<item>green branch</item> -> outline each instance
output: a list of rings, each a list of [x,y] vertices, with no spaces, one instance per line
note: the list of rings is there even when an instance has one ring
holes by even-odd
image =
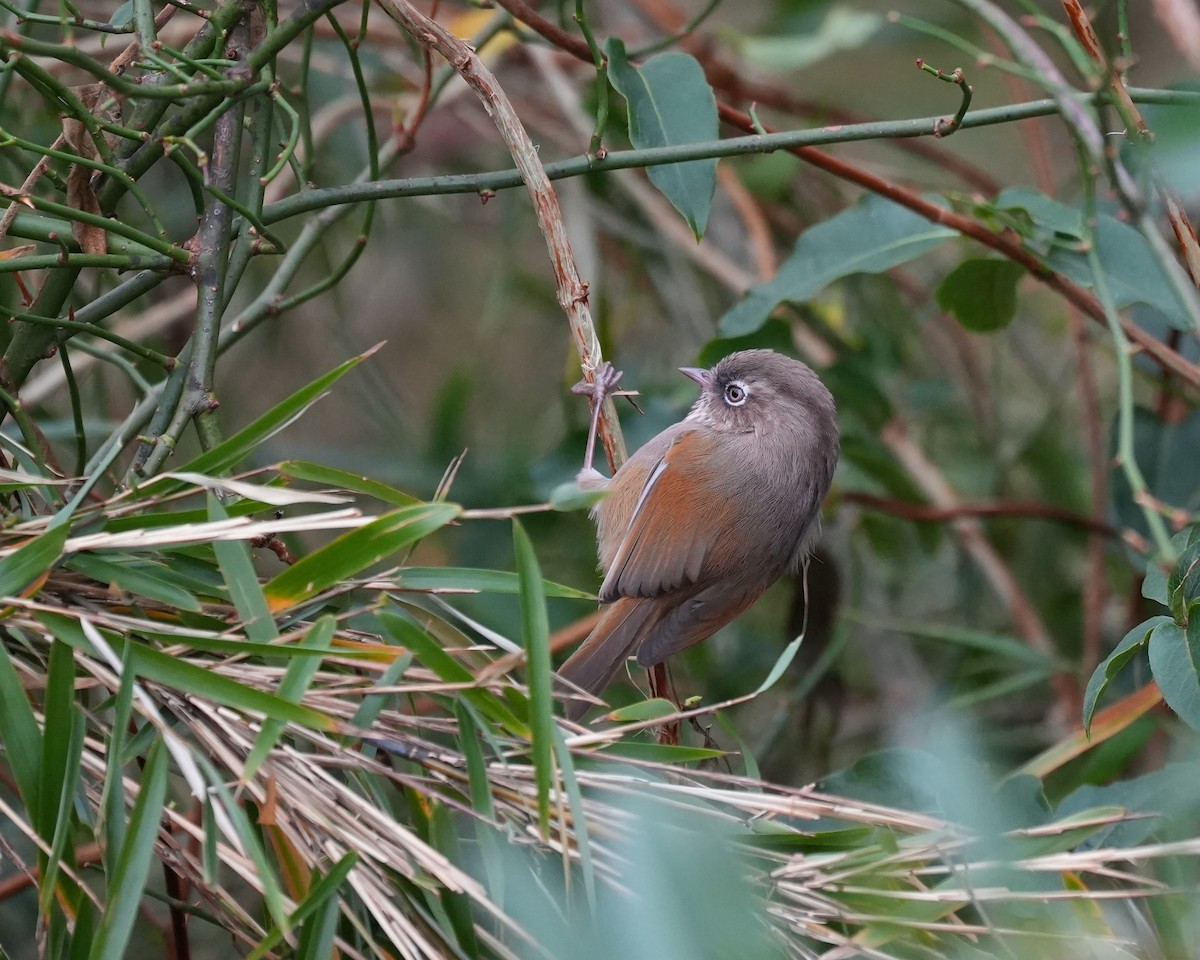
[[[580,156],[544,165],[551,180],[565,179],[595,172],[653,166],[692,160],[767,153],[785,149],[880,139],[898,139],[933,136],[937,123],[944,123],[943,116],[904,120],[872,122],[740,137],[675,146],[610,152],[602,159]],[[472,193],[520,187],[524,183],[515,169],[480,173],[351,183],[343,186],[304,191],[264,208],[263,221],[268,225],[313,210],[345,203],[413,196]],[[1058,103],[1051,98],[969,112],[956,129],[977,128],[1059,113]],[[1200,94],[1187,91],[1130,89],[1134,101],[1178,106],[1200,104]],[[1104,100],[1104,94],[1095,94],[1089,99]]]

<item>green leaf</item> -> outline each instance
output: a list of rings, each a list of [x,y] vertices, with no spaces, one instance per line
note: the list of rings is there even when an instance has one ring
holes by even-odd
[[[487,593],[518,594],[520,587],[519,576],[514,572],[471,568],[431,567],[406,567],[399,571],[397,589],[401,591],[457,593]],[[596,601],[595,594],[549,581],[543,580],[543,593],[549,597]]]
[[[607,746],[600,752],[607,756],[613,756],[637,761],[668,764],[693,762],[726,756],[726,751],[708,748],[629,741],[620,741]]]
[[[870,194],[856,205],[805,231],[798,240],[791,254],[771,280],[753,286],[745,297],[720,319],[719,329],[722,336],[739,336],[758,330],[779,304],[785,301],[799,302],[811,299],[833,281],[855,273],[879,273],[916,258],[955,236],[954,230],[933,223],[906,208],[875,194]]]
[[[596,886],[590,836],[583,795],[575,773],[574,760],[561,728],[554,726],[555,751],[562,777],[563,787],[567,797],[575,832],[576,845],[578,850],[580,871],[582,873],[587,900],[592,916],[596,911]]]
[[[184,465],[180,471],[216,475],[230,470],[265,441],[287,427],[299,417],[314,403],[321,398],[334,383],[364,360],[373,355],[381,344],[340,365],[295,393],[226,440]],[[156,494],[161,495],[165,492],[163,486],[155,486]]]
[[[630,65],[622,40],[612,37],[605,45],[609,80],[628,105],[630,142],[639,150],[717,140],[718,134],[718,116],[714,94],[699,63],[689,55],[675,50],[650,57],[640,66]],[[715,190],[717,159],[705,159],[648,167],[649,178],[688,222],[698,242],[704,234]]]
[[[568,512],[584,509],[589,509],[602,500],[608,494],[604,489],[584,490],[574,480],[557,485],[550,493],[548,502],[555,511]]]
[[[325,731],[334,732],[339,728],[334,719],[321,712],[289,702],[273,694],[250,687],[221,674],[131,641],[125,641],[133,646],[132,665],[138,675],[159,683],[248,712]],[[119,646],[120,639],[110,636],[110,642],[117,640],[113,647]]]
[[[403,507],[384,515],[362,527],[341,535],[324,547],[301,559],[267,583],[264,590],[270,610],[277,613],[303,602],[325,589],[355,576],[371,566],[451,522],[462,510],[457,504],[431,503]]]
[[[1195,730],[1200,731],[1200,616],[1195,616],[1186,630],[1165,617],[1154,627],[1149,640],[1149,660],[1152,673],[1169,707],[1186,723]]]
[[[418,625],[390,611],[378,613],[378,619],[383,630],[393,641],[411,651],[422,664],[447,683],[468,684],[475,680],[471,671],[443,649],[441,645]],[[466,688],[459,694],[482,713],[501,724],[514,735],[528,739],[530,735],[530,727],[515,715],[503,701],[488,690],[479,688]]]
[[[801,32],[789,31],[767,36],[733,36],[733,45],[744,59],[771,70],[799,70],[839,52],[858,48],[874,35],[885,22],[884,15],[837,6],[829,9],[814,28]]]
[[[313,677],[322,664],[323,657],[293,658],[289,663],[276,694],[288,702],[299,703],[308,689]],[[261,764],[276,745],[285,726],[283,721],[269,717],[263,722],[259,733],[245,763],[240,779],[244,783],[250,782]],[[328,651],[336,628],[336,620],[331,616],[325,616],[318,620],[298,642],[299,646],[319,651]]]
[[[1178,551],[1178,560],[1167,580],[1167,604],[1178,622],[1185,622],[1188,617],[1188,610],[1200,596],[1200,525],[1193,525],[1173,539],[1173,545]]]
[[[1190,325],[1172,291],[1172,285],[1145,238],[1137,229],[1108,215],[1100,215],[1096,221],[1095,234],[1096,252],[1115,306],[1120,309],[1135,303],[1144,303],[1156,309],[1176,329],[1190,330]],[[1093,275],[1086,251],[1057,245],[1045,259],[1046,265],[1087,289],[1093,286]]]
[[[1161,624],[1171,622],[1169,617],[1160,616],[1149,619],[1130,630],[1093,673],[1087,686],[1083,701],[1083,724],[1085,733],[1088,733],[1098,701],[1112,681],[1148,641],[1151,633]]]
[[[1196,452],[1200,447],[1200,410],[1193,410],[1182,420],[1166,422],[1155,412],[1139,406],[1134,408],[1134,454],[1150,493],[1162,503],[1182,506],[1194,510],[1200,502],[1200,473],[1196,469]],[[1135,499],[1123,470],[1113,470],[1110,495],[1115,515],[1114,523],[1118,528],[1128,527],[1148,537],[1148,531],[1142,507]],[[1114,414],[1110,437],[1110,452],[1115,457],[1118,450],[1118,416]],[[1180,553],[1189,533],[1185,530],[1173,538],[1173,544]]]
[[[65,524],[50,526],[47,530],[21,546],[13,553],[0,559],[0,596],[17,596],[34,581],[49,571],[60,558],[69,533],[69,527]]]
[[[1016,315],[1016,284],[1026,270],[1012,261],[1003,259],[980,258],[965,260],[946,276],[937,289],[937,303],[945,310],[951,311],[966,330],[979,333],[991,333],[1006,327]]]
[[[1000,217],[1005,225],[1012,228],[1041,252],[1046,252],[1055,244],[1077,247],[1084,235],[1083,213],[1079,208],[1067,206],[1031,188],[1016,187],[1003,190],[992,203],[983,205],[985,211],[999,212],[1020,211],[1025,219],[1010,217]]]
[[[543,840],[549,839],[550,823],[550,794],[557,780],[554,763],[554,742],[555,730],[552,688],[553,671],[549,646],[549,628],[541,575],[532,545],[520,522],[513,519],[514,550],[520,585],[520,606],[527,665],[527,684],[529,692],[532,759],[535,771],[540,828]]]
[[[352,851],[345,854],[323,877],[319,871],[314,871],[314,883],[288,919],[292,928],[302,927],[310,917],[326,907],[329,902],[337,903],[337,895],[342,885],[359,859],[359,853]],[[260,960],[282,941],[285,935],[284,930],[277,924],[247,956],[245,960]],[[332,952],[327,950],[317,955],[325,957],[332,956]]]
[[[115,586],[127,593],[157,601],[170,607],[199,613],[203,606],[197,596],[168,578],[171,572],[163,565],[118,554],[107,557],[92,553],[82,553],[69,557],[64,566],[102,583]]]
[[[39,808],[30,811],[40,835],[51,841],[49,853],[45,860],[39,885],[39,910],[48,916],[54,896],[65,892],[59,888],[59,869],[67,843],[76,827],[73,807],[81,786],[79,774],[84,738],[84,718],[75,700],[75,670],[74,649],[68,644],[56,641],[51,644],[43,710],[46,717],[54,720],[45,724],[39,788]],[[66,886],[74,888],[74,881],[66,880]]]
[[[109,25],[115,28],[123,27],[132,21],[134,14],[134,4],[133,0],[127,0],[119,5],[113,13],[109,21]]]
[[[657,720],[664,719],[677,713],[679,708],[673,703],[668,700],[660,698],[651,698],[610,711],[605,718],[615,723],[626,723]]]
[[[383,483],[358,474],[317,463],[301,460],[290,460],[279,464],[276,469],[282,475],[360,493],[396,506],[413,505],[422,502],[417,498]]]
[[[278,638],[278,631],[253,564],[248,543],[241,541],[218,540],[213,541],[213,550],[226,585],[248,639],[260,643],[266,643]],[[207,498],[208,520],[215,521],[227,519],[228,515],[215,495],[208,493]]]
[[[40,808],[41,758],[43,754],[42,735],[23,685],[10,657],[6,644],[0,640],[0,742],[4,748],[4,756],[26,809],[32,813]]]
[[[138,794],[124,839],[108,881],[103,914],[91,945],[90,960],[121,960],[126,956],[130,938],[154,857],[156,841],[166,799],[169,770],[165,745],[161,739],[156,739],[148,754],[141,776]]]

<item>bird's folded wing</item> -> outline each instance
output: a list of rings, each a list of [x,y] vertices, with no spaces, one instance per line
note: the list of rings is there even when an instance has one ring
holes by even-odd
[[[621,597],[654,597],[698,580],[722,576],[720,553],[712,547],[736,534],[738,517],[734,504],[720,493],[725,488],[716,472],[721,463],[713,454],[719,437],[710,431],[695,429],[681,432],[647,476],[627,528],[610,565],[600,592],[600,599],[607,603]]]

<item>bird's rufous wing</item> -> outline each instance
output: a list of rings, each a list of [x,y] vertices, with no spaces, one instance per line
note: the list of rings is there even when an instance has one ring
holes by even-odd
[[[730,544],[739,524],[738,512],[732,500],[720,494],[723,485],[719,483],[720,458],[713,457],[720,436],[698,427],[680,432],[660,459],[650,468],[623,536],[609,566],[599,594],[602,602],[611,602],[621,597],[655,597],[704,580],[719,578],[725,571],[714,546],[723,540]]]

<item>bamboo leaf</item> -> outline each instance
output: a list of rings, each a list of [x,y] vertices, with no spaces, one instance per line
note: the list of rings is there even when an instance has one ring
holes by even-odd
[[[344,489],[363,494],[396,506],[406,506],[420,504],[419,499],[383,483],[358,474],[317,463],[301,460],[288,460],[275,467],[283,475],[332,487]]]
[[[352,851],[344,855],[328,872],[313,884],[303,899],[290,916],[291,926],[296,927],[304,924],[330,901],[337,902],[337,896],[343,883],[359,860],[360,856],[357,852]],[[245,960],[261,960],[284,939],[284,931],[276,925],[247,956]],[[319,955],[325,957],[333,956],[331,951]]]
[[[391,512],[364,526],[341,535],[324,547],[301,559],[267,583],[264,590],[270,610],[276,613],[301,603],[327,588],[352,578],[391,555],[430,534],[453,520],[462,510],[456,504],[430,503],[403,507]]]
[[[60,558],[69,533],[69,528],[65,523],[50,526],[46,531],[24,544],[14,552],[0,559],[0,596],[16,596],[21,594],[31,583],[45,575]]]
[[[122,960],[126,956],[130,938],[154,857],[159,825],[167,795],[168,765],[166,749],[161,739],[157,739],[148,754],[139,789],[122,846],[108,880],[108,894],[89,956],[91,960]]]
[[[266,441],[296,420],[314,403],[322,397],[334,383],[359,364],[374,354],[383,344],[379,344],[364,353],[341,364],[326,374],[299,390],[226,440],[195,458],[182,467],[181,471],[209,475],[218,475],[233,468]],[[161,495],[163,491],[156,488],[156,493]]]
[[[324,661],[321,657],[291,659],[276,694],[282,699],[294,703],[299,703],[307,691],[313,677]],[[269,717],[264,722],[247,759],[241,779],[244,784],[253,778],[262,762],[275,746],[285,726],[284,722]],[[318,651],[329,652],[336,625],[335,618],[326,615],[316,622],[299,641],[300,645]]]
[[[169,579],[170,573],[159,574],[167,569],[158,564],[141,561],[122,555],[116,555],[111,559],[92,553],[80,553],[69,558],[64,565],[68,569],[76,571],[99,582],[113,586],[130,594],[154,600],[173,608],[195,612],[202,610],[202,604],[193,593]]]
[[[632,741],[618,741],[607,746],[601,751],[604,755],[640,761],[669,764],[678,763],[685,763],[722,757],[726,755],[726,751],[714,749],[678,745],[649,743]]]
[[[247,635],[252,641],[264,643],[276,639],[278,632],[270,609],[254,568],[248,545],[244,541],[214,540],[212,546],[225,583]],[[213,521],[227,519],[228,515],[216,497],[209,493],[207,500],[208,518]]]
[[[405,567],[399,573],[397,586],[400,591],[457,593],[487,593],[518,594],[521,581],[515,572],[470,568],[430,567]],[[543,593],[548,597],[595,601],[595,594],[543,579]]]
[[[250,687],[223,675],[134,642],[128,641],[133,647],[132,664],[138,676],[232,707],[269,718],[335,733],[340,728],[336,720],[318,711],[289,702],[275,695]]]
[[[0,640],[0,741],[4,746],[4,754],[26,809],[33,812],[40,809],[41,760],[44,755],[42,735],[23,685],[10,657],[6,644]]]
[[[552,689],[553,672],[549,647],[549,628],[540,571],[532,545],[520,522],[513,519],[513,534],[517,571],[520,581],[520,604],[527,665],[527,682],[530,704],[530,724],[532,731],[532,754],[537,792],[539,823],[543,839],[549,840],[550,795],[557,781],[553,753],[555,730]]]
[[[411,651],[419,661],[445,682],[459,684],[471,684],[475,679],[471,671],[448,654],[432,637],[413,622],[390,611],[384,611],[377,615],[382,628],[395,642]],[[515,715],[505,703],[488,690],[468,687],[462,691],[462,696],[482,713],[501,724],[513,735],[528,739],[530,735],[530,727]]]

